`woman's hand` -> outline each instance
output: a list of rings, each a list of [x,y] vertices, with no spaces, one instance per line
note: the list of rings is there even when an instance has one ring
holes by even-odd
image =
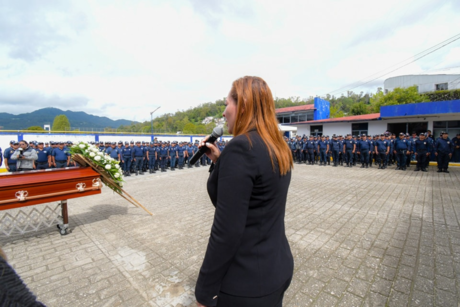
[[[210,143],[206,142],[209,137],[210,136],[206,136],[199,144],[199,148],[200,148],[206,144],[207,149],[206,151],[206,155],[211,159],[213,163],[216,163],[221,153],[218,147],[214,145],[216,144],[214,143]]]

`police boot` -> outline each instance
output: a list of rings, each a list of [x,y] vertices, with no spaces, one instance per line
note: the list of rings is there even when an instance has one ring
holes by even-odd
[[[137,171],[135,172],[136,176],[138,176],[139,172]]]
[[[369,166],[367,163],[366,164],[365,168],[368,168]]]
[[[173,167],[171,167],[171,171],[175,171],[175,168]]]
[[[360,168],[364,168],[365,167],[364,163],[363,163]]]
[[[328,160],[327,164],[330,165],[330,161]]]
[[[126,172],[126,176],[131,176],[129,172]]]
[[[449,173],[449,172],[446,168],[444,171],[445,173]]]
[[[416,168],[414,171],[416,171],[416,172],[421,170],[417,167]]]
[[[144,173],[141,169],[140,174],[140,175],[144,175]]]
[[[422,168],[422,172],[427,172],[426,168]]]

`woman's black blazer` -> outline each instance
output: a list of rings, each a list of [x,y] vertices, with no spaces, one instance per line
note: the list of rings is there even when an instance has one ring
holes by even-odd
[[[209,195],[216,210],[207,249],[197,282],[195,292],[197,301],[207,306],[215,306],[220,291],[232,295],[250,297],[259,297],[267,295],[279,289],[293,275],[293,259],[285,233],[284,219],[287,195],[291,177],[291,171],[284,176],[280,176],[276,162],[274,171],[266,145],[256,130],[252,130],[246,135],[237,136],[230,141],[223,151],[210,175],[207,185]]]

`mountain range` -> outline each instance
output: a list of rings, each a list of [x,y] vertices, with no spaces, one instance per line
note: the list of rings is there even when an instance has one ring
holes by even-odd
[[[109,118],[92,115],[84,112],[64,111],[57,108],[50,107],[37,110],[30,113],[27,113],[15,115],[10,113],[0,112],[0,130],[24,130],[32,126],[39,126],[43,128],[44,125],[48,124],[52,125],[55,117],[62,114],[66,115],[70,122],[71,128],[72,130],[77,129],[89,131],[87,129],[102,129],[108,127],[113,128],[117,128],[121,125],[130,125],[133,123],[138,123],[128,120],[113,120]]]

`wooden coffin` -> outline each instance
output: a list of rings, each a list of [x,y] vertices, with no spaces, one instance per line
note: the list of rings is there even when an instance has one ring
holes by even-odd
[[[59,201],[96,194],[100,194],[102,185],[99,174],[89,167],[82,168],[77,167],[62,169],[52,169],[0,174],[0,210],[10,209],[55,201]]]

